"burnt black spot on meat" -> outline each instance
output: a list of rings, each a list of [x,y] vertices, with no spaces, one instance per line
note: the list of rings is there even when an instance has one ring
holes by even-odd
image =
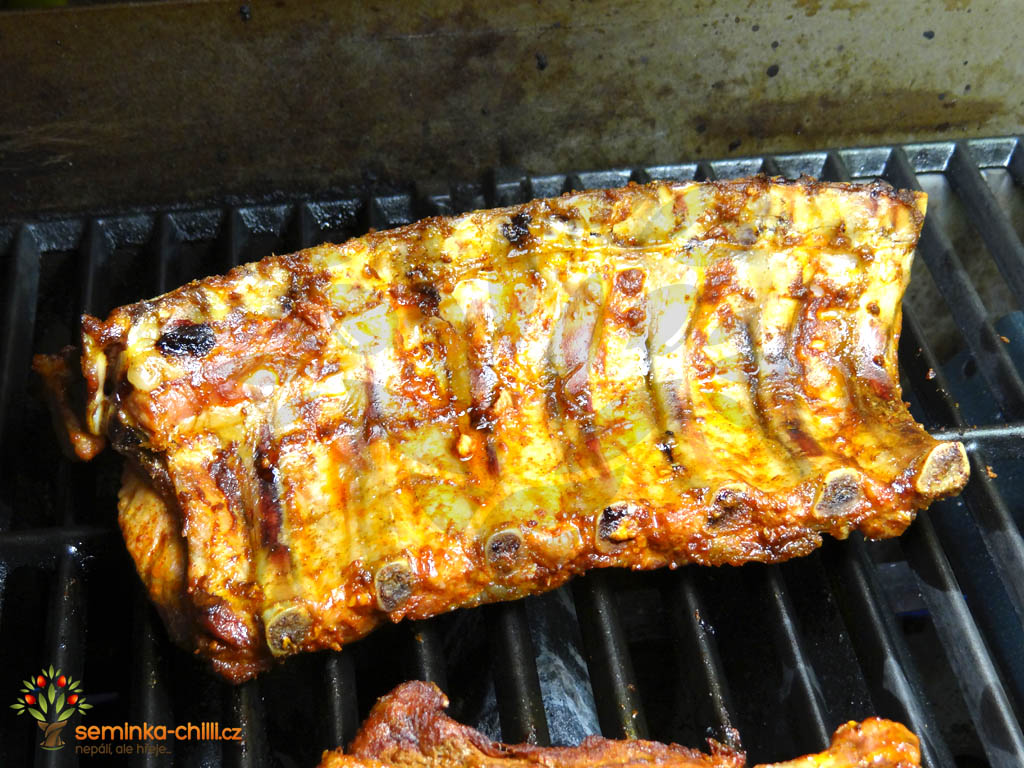
[[[599,526],[599,533],[603,539],[609,539],[617,529],[620,522],[628,516],[628,508],[623,505],[612,505],[603,510]]]
[[[190,323],[178,326],[164,333],[155,344],[157,348],[163,355],[202,357],[209,353],[214,347],[216,343],[215,333],[207,323],[194,324]]]
[[[514,245],[520,245],[529,235],[529,231],[528,226],[531,221],[531,217],[527,214],[523,213],[519,213],[512,216],[509,223],[502,223],[499,228],[502,235]]]
[[[674,464],[674,458],[673,453],[675,442],[674,432],[668,429],[661,440],[657,443],[657,447],[661,450],[670,464]]]
[[[636,537],[638,521],[633,516],[640,510],[634,505],[623,501],[606,507],[602,512],[598,520],[597,531],[599,538],[607,542],[618,544]]]

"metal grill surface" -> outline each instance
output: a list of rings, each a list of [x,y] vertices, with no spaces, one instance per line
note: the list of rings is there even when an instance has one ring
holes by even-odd
[[[884,178],[898,187],[925,188],[932,195],[904,312],[900,359],[905,397],[932,434],[967,444],[973,476],[962,498],[934,504],[897,543],[829,542],[817,553],[786,565],[649,573],[595,572],[563,588],[573,604],[601,730],[609,737],[644,737],[699,746],[707,735],[733,740],[738,728],[753,763],[824,748],[838,723],[875,714],[903,721],[921,737],[926,766],[1024,766],[1024,542],[1020,533],[1024,513],[1024,387],[1014,326],[1024,298],[1024,146],[1015,137],[804,153],[545,176],[500,169],[479,182],[453,186],[356,189],[344,198],[240,201],[201,209],[135,210],[0,225],[4,279],[0,324],[0,432],[5,480],[0,496],[0,704],[14,699],[21,679],[51,662],[83,678],[96,706],[89,719],[97,723],[214,721],[243,728],[244,742],[189,741],[172,744],[170,754],[115,758],[127,765],[232,766],[313,766],[323,750],[348,742],[374,699],[405,678],[432,679],[450,694],[456,717],[473,709],[468,680],[492,680],[504,740],[546,743],[550,737],[527,601],[481,608],[477,653],[455,655],[447,648],[456,615],[386,628],[342,651],[297,657],[255,681],[233,688],[206,674],[186,655],[171,647],[136,578],[115,526],[118,460],[109,452],[89,466],[63,460],[29,371],[31,353],[74,343],[81,312],[103,315],[111,308],[265,256],[442,214],[635,181],[725,178],[760,173],[838,180]],[[0,765],[90,765],[71,748],[49,753],[36,747],[36,732],[3,707]]]

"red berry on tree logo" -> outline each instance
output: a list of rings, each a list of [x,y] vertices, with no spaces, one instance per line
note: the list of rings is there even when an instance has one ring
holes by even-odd
[[[35,719],[39,728],[43,731],[43,741],[39,744],[46,750],[57,750],[65,746],[61,734],[70,717],[77,713],[83,714],[93,706],[86,703],[86,698],[81,689],[81,683],[73,678],[65,675],[51,665],[33,680],[24,680],[21,695],[11,707],[19,714],[27,713]]]

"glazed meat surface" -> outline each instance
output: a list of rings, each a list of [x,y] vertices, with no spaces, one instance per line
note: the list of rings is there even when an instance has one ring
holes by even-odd
[[[969,469],[961,443],[937,443],[912,419],[901,397],[896,358],[901,306],[926,197],[885,187],[757,180],[631,186],[444,218],[260,261],[112,312],[105,321],[83,317],[84,418],[68,402],[74,379],[64,358],[36,358],[77,453],[87,459],[107,440],[128,458],[119,521],[140,574],[175,639],[234,681],[248,679],[275,659],[300,651],[342,647],[379,624],[549,590],[588,568],[776,562],[811,552],[826,533],[843,539],[855,528],[874,538],[898,535],[931,500],[960,491]]]
[[[590,736],[579,747],[540,747],[528,744],[508,745],[491,741],[483,734],[444,715],[447,699],[436,686],[422,682],[404,683],[376,703],[349,749],[325,752],[319,768],[376,768],[380,766],[432,768],[455,766],[513,768],[540,765],[550,768],[596,768],[600,766],[664,766],[668,768],[745,768],[745,754],[709,740],[710,754],[677,745],[640,740],[619,741]],[[836,730],[828,751],[758,768],[920,768],[919,740],[901,724],[873,717],[861,723],[850,722]]]

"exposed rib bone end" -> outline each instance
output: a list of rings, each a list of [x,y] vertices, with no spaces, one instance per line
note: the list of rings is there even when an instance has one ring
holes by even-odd
[[[487,560],[496,571],[503,573],[508,573],[514,569],[520,556],[523,541],[522,536],[518,530],[506,529],[494,533],[488,540],[485,547]]]
[[[302,643],[312,625],[312,619],[307,608],[300,604],[289,603],[284,605],[279,604],[267,609],[263,615],[267,644],[272,653],[276,657],[289,655],[300,651]]]
[[[970,466],[964,445],[960,442],[945,442],[937,445],[926,456],[915,481],[915,489],[923,495],[933,498],[945,497],[960,492],[969,480]]]
[[[385,565],[378,570],[375,577],[375,588],[378,605],[385,612],[393,612],[404,606],[412,595],[413,589],[413,576],[410,566],[404,561],[395,561]]]
[[[859,475],[856,471],[848,468],[840,468],[829,472],[826,476],[825,483],[821,494],[813,509],[818,516],[828,518],[838,518],[849,514],[864,498]]]

